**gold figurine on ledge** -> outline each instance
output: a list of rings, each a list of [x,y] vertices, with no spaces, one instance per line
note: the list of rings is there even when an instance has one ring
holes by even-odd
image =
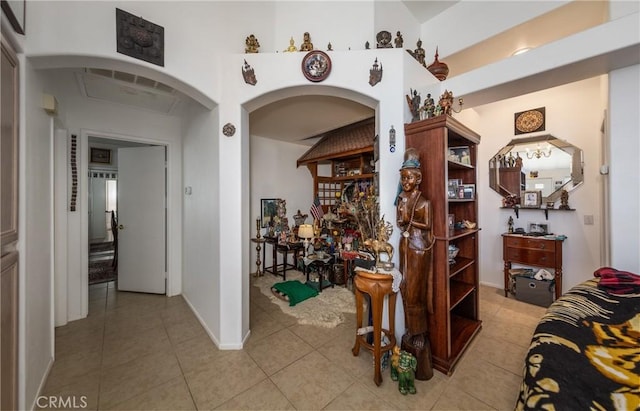
[[[305,32],[303,36],[303,42],[300,48],[300,51],[310,51],[314,50],[313,44],[310,40],[310,36],[309,32]]]
[[[291,37],[289,43],[290,41],[290,44],[288,48],[283,51],[285,52],[294,52],[298,51],[297,47],[294,45],[294,41],[293,37]]]
[[[251,53],[258,53],[260,45],[258,39],[254,36],[256,35],[252,34],[246,38],[245,43],[246,47],[245,48],[245,52],[246,54]]]

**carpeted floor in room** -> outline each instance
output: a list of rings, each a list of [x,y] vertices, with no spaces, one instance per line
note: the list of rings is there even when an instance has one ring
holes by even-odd
[[[114,266],[113,261],[115,249],[113,242],[104,242],[100,243],[89,244],[89,266],[88,270],[89,280],[89,285],[97,284],[117,280],[117,266]]]

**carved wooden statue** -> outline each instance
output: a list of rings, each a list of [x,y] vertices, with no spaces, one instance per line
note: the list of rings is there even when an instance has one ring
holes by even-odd
[[[418,151],[410,147],[405,153],[405,160],[400,171],[400,182],[402,190],[397,199],[397,224],[401,231],[401,235],[399,247],[400,270],[404,276],[400,288],[402,294],[406,331],[402,338],[402,349],[414,355],[417,360],[416,378],[420,380],[429,380],[433,375],[431,352],[428,337],[428,315],[433,312],[433,260],[432,249],[434,242],[432,234],[432,216],[431,203],[423,196],[419,189],[422,178]]]

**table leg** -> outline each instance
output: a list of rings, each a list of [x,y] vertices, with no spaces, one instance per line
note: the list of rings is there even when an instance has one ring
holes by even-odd
[[[257,251],[256,258],[256,271],[255,276],[258,277],[259,277],[263,275],[263,273],[260,268],[262,261],[261,263],[260,256],[260,252],[262,247],[261,247],[260,243],[257,243],[256,250]]]
[[[360,341],[361,337],[357,332],[360,327],[362,327],[363,313],[363,296],[362,292],[357,289],[355,290],[356,310],[356,336],[354,346],[352,349],[352,353],[355,357],[359,355],[360,345]]]

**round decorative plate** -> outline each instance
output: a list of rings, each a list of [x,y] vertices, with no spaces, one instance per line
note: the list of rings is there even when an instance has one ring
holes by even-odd
[[[233,124],[229,123],[228,123],[224,125],[222,130],[224,135],[228,137],[230,137],[234,135],[236,130],[235,126]]]
[[[304,75],[309,81],[316,82],[321,82],[327,78],[331,71],[331,59],[325,52],[318,50],[314,50],[307,53],[302,60],[301,68]]]
[[[544,122],[544,116],[540,111],[536,110],[530,110],[522,113],[517,117],[515,121],[515,125],[518,131],[525,133],[536,131],[537,129],[541,127]]]

